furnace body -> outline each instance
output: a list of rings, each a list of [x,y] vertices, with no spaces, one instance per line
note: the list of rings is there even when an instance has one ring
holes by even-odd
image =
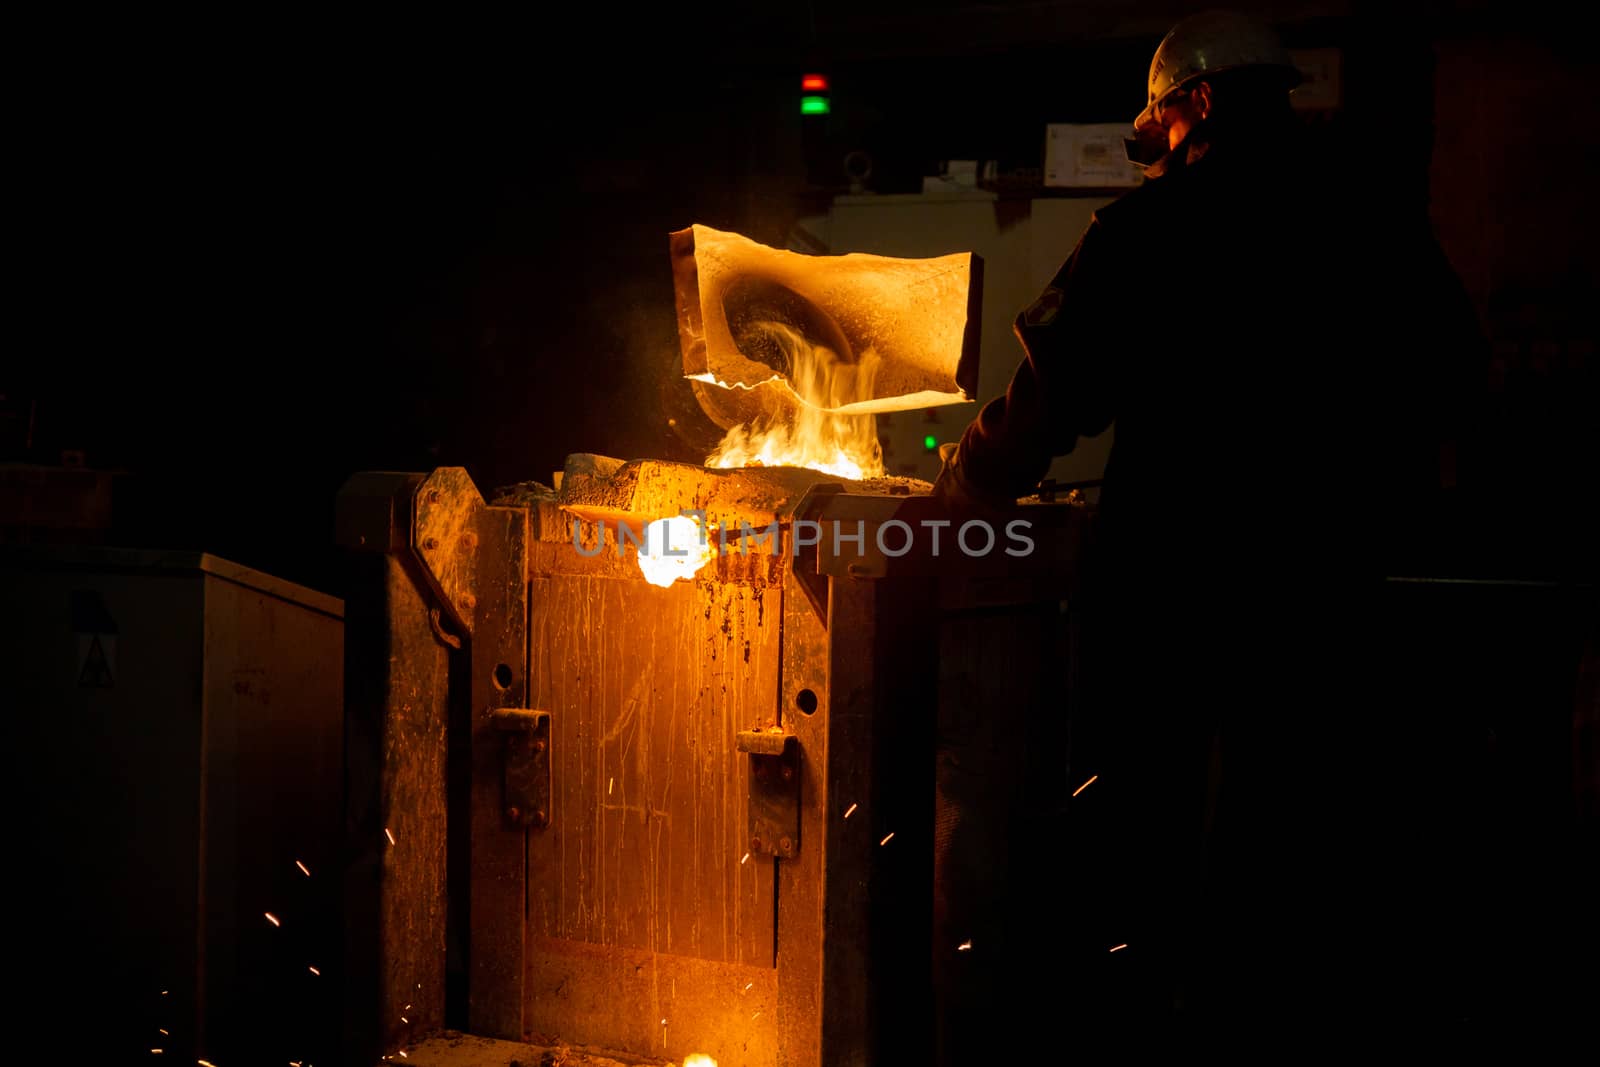
[[[395,834],[350,881],[351,946],[351,1043],[361,1055],[390,1054],[449,1022],[483,1036],[595,1047],[680,1062],[692,1052],[743,1065],[934,1062],[935,1019],[964,959],[939,873],[1024,804],[1025,763],[1064,758],[1064,736],[1029,738],[1028,729],[1062,730],[1068,617],[1061,609],[1089,513],[1077,503],[1033,503],[1015,512],[1032,527],[1036,551],[1020,559],[997,548],[981,557],[910,550],[878,530],[935,516],[926,484],[887,479],[853,484],[801,469],[709,470],[678,464],[573,456],[555,487],[529,483],[485,500],[462,471],[356,476],[340,497],[341,541],[356,549],[347,662],[352,835],[360,843]],[[683,510],[705,513],[713,540],[733,540],[697,576],[661,588],[643,579],[631,529]],[[950,785],[982,768],[983,799],[952,799]],[[1025,646],[1030,660],[999,664]]]

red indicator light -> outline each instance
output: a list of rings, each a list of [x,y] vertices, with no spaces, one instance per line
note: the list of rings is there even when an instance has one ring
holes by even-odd
[[[802,78],[801,87],[803,91],[814,92],[827,91],[829,87],[827,76],[819,74],[805,74]]]

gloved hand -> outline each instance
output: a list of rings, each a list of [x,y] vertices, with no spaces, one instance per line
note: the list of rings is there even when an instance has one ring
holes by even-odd
[[[957,523],[978,519],[989,521],[999,530],[1005,504],[982,493],[968,481],[962,472],[959,444],[948,442],[940,445],[938,451],[941,461],[941,470],[934,484],[932,498],[946,510]]]

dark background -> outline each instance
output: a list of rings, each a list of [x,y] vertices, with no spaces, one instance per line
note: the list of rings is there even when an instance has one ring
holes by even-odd
[[[482,488],[547,477],[571,451],[698,460],[715,435],[679,378],[666,234],[697,221],[782,245],[792,222],[846,189],[844,154],[869,151],[876,192],[912,191],[947,158],[993,159],[1008,177],[1039,167],[1047,122],[1127,120],[1140,107],[1147,59],[1170,22],[1202,4],[1080,2],[695,5],[693,10],[566,9],[528,24],[126,21],[36,28],[16,96],[14,216],[24,249],[19,311],[33,325],[2,371],[5,459],[55,466],[70,448],[91,468],[119,471],[112,542],[201,548],[337,594],[331,502],[351,471],[465,465]],[[1464,531],[1478,541],[1479,570],[1582,569],[1592,507],[1595,252],[1590,194],[1597,151],[1569,111],[1592,91],[1593,64],[1578,28],[1535,5],[1437,4],[1398,14],[1385,5],[1252,3],[1295,46],[1343,50],[1343,105],[1327,123],[1369,167],[1375,189],[1431,211],[1436,231],[1474,298],[1495,353],[1492,366],[1473,368],[1475,435],[1463,451]],[[831,75],[833,114],[807,120],[798,113],[798,75],[813,69]],[[1354,360],[1382,360],[1382,338]]]

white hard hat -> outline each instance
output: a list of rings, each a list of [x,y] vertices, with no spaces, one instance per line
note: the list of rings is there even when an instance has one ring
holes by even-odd
[[[1283,72],[1286,90],[1300,83],[1302,76],[1277,36],[1270,28],[1243,14],[1229,11],[1211,11],[1192,16],[1178,23],[1164,38],[1155,52],[1148,75],[1147,105],[1134,122],[1136,132],[1155,125],[1158,106],[1173,91],[1199,76],[1246,68],[1274,69]]]

